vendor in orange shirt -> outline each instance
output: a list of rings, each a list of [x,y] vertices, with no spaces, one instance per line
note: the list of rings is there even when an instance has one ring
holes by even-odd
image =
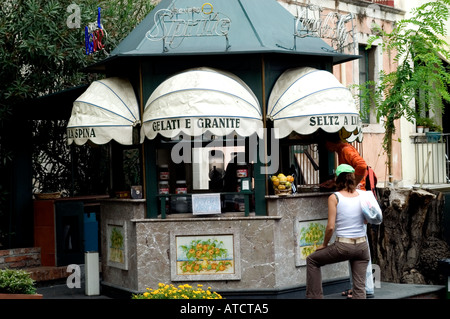
[[[366,190],[365,185],[365,179],[367,172],[367,164],[358,152],[352,145],[347,142],[342,141],[338,133],[331,135],[328,135],[333,137],[325,143],[328,150],[332,152],[336,152],[338,156],[338,164],[347,164],[351,166],[355,169],[355,177],[358,189]]]

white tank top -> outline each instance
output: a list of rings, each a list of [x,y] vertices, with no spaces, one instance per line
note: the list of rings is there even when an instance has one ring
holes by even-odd
[[[360,200],[360,196],[352,197],[346,197],[338,192],[334,192],[338,197],[337,211],[336,222],[336,236],[340,237],[349,238],[355,238],[362,237],[366,236],[366,228],[364,223],[364,219],[361,208]]]

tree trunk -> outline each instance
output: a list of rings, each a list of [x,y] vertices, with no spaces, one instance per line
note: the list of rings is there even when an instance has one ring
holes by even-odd
[[[385,134],[386,134],[385,138],[387,158],[388,174],[388,182],[389,182],[391,186],[393,182],[392,163],[392,139],[393,133],[392,129],[388,128]]]
[[[379,265],[381,274],[381,280],[386,282],[425,284],[442,284],[437,267],[438,260],[450,257],[450,251],[447,243],[443,240],[442,219],[442,206],[443,198],[440,193],[436,194],[423,190],[397,189],[387,188],[381,190],[380,205],[383,210],[383,223],[379,226],[369,226],[368,233],[371,245],[372,262]]]
[[[391,186],[394,181],[394,178],[392,172],[392,137],[394,134],[394,129],[391,127],[394,127],[394,123],[391,119],[391,123],[386,122],[385,127],[386,130],[384,138],[384,145],[387,158],[387,163],[386,163],[388,170],[388,181]]]

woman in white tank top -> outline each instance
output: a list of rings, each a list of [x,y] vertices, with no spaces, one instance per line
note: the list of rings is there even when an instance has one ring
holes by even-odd
[[[351,265],[353,288],[353,299],[366,299],[365,287],[366,271],[370,256],[366,240],[365,221],[361,209],[359,194],[356,190],[356,185],[354,173],[354,169],[349,165],[345,164],[340,164],[336,171],[336,186],[337,192],[329,196],[328,201],[328,220],[323,243],[315,252],[307,257],[307,282],[306,297],[316,299],[323,297],[321,271],[321,267],[325,265],[344,261],[348,260]],[[336,239],[333,244],[329,245],[328,244],[335,230],[336,232]]]
[[[336,237],[351,238],[365,237],[366,233],[365,220],[362,213],[361,208],[359,193],[355,192],[351,193],[345,190],[341,190],[340,192],[336,192],[334,196],[337,196],[336,215],[335,227],[336,231]],[[334,198],[333,200],[333,206],[334,204]]]

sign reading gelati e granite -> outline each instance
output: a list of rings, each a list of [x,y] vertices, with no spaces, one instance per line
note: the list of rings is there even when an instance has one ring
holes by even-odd
[[[152,121],[151,126],[153,131],[156,132],[169,130],[188,129],[196,128],[201,129],[223,128],[227,129],[240,128],[241,124],[241,118],[223,117],[212,118],[204,117],[198,117],[200,118],[165,119]]]

